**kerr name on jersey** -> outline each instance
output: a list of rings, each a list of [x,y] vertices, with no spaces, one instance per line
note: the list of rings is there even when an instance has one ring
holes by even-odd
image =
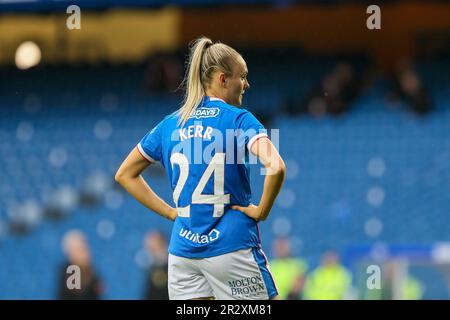
[[[187,139],[194,138],[202,138],[207,140],[211,140],[211,135],[213,131],[212,127],[208,126],[205,128],[201,125],[191,125],[186,128],[179,129],[180,139],[180,141],[183,141]]]

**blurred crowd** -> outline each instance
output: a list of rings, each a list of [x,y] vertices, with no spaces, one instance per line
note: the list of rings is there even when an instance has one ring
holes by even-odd
[[[57,299],[64,300],[99,300],[104,298],[105,288],[101,275],[97,271],[91,258],[91,251],[86,236],[82,231],[74,229],[67,232],[62,239],[62,249],[66,260],[59,270]],[[143,284],[141,298],[147,300],[168,300],[168,244],[165,236],[161,231],[154,230],[149,232],[144,236],[143,244],[149,263],[146,272],[146,282]],[[70,265],[78,268],[78,274],[70,269]],[[73,277],[78,276],[78,279]]]
[[[362,75],[349,63],[345,62],[339,62],[327,73],[319,81],[306,95],[306,97],[301,96],[288,101],[286,108],[287,113],[295,115],[306,113],[316,117],[320,117],[326,115],[336,116],[345,113],[348,109],[351,103],[357,96],[362,88],[361,83],[361,79]]]
[[[280,107],[283,112],[289,115],[297,115],[308,114],[317,118],[327,115],[336,116],[342,115],[350,110],[353,101],[359,96],[374,77],[376,72],[365,68],[359,68],[350,62],[343,60],[335,63],[333,67],[322,75],[317,83],[304,93],[299,87],[298,93],[286,98]],[[423,115],[432,110],[432,103],[421,76],[415,69],[412,61],[406,59],[398,62],[393,71],[386,75],[388,86],[385,99],[393,105],[403,102],[407,108],[419,115]],[[182,96],[181,85],[183,78],[183,53],[166,53],[160,52],[150,57],[146,62],[145,83],[146,89],[153,94],[170,94]],[[256,111],[262,120],[272,116]]]
[[[290,238],[275,238],[273,245],[273,258],[270,262],[270,268],[279,292],[279,300],[337,300],[362,299],[390,300],[394,299],[409,300],[417,300],[423,297],[423,285],[411,275],[399,282],[395,275],[394,263],[388,263],[384,269],[379,290],[366,290],[362,296],[358,294],[354,282],[354,276],[351,271],[341,263],[339,255],[336,251],[331,250],[324,252],[318,266],[311,268],[310,263],[303,258],[292,256]],[[59,278],[57,298],[64,300],[96,300],[104,298],[104,285],[101,277],[96,270],[92,260],[88,242],[85,234],[79,230],[69,230],[62,240],[62,248],[67,260],[61,267]],[[168,279],[168,244],[165,235],[157,230],[151,230],[144,236],[143,244],[150,262],[146,270],[146,281],[142,285],[141,299],[148,300],[169,300],[167,285]],[[79,266],[79,287],[70,287],[73,275],[67,272],[69,266]],[[395,286],[400,286],[400,296],[395,296]]]
[[[349,63],[345,62],[338,62],[332,70],[324,75],[316,86],[311,89],[304,98],[295,99],[288,101],[285,108],[288,114],[298,115],[299,114],[309,114],[317,118],[325,115],[338,116],[348,112],[352,103],[363,91],[367,83],[370,83],[373,75],[359,71]],[[428,92],[419,73],[415,69],[412,62],[406,60],[398,63],[394,71],[390,73],[387,77],[388,86],[386,96],[386,100],[392,105],[397,105],[401,102],[408,109],[418,115],[424,115],[432,110],[432,103]]]
[[[398,102],[404,102],[409,109],[419,115],[424,115],[432,110],[432,106],[429,94],[426,89],[422,79],[418,72],[414,69],[413,64],[410,60],[403,60],[398,62],[394,71],[390,76],[390,85],[391,89],[387,96],[387,101],[394,105]]]

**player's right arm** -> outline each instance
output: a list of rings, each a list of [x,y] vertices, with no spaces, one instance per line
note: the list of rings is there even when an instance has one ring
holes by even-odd
[[[177,213],[176,209],[170,206],[155,193],[145,181],[141,174],[151,163],[140,153],[136,146],[130,153],[121,165],[115,176],[115,180],[137,200],[149,209],[166,218],[173,220],[177,217]]]
[[[277,150],[268,137],[266,136],[258,139],[251,145],[250,150],[253,154],[257,156],[266,169],[266,174],[264,182],[263,193],[260,202],[258,206],[251,204],[246,207],[236,206],[238,205],[232,206],[232,208],[240,211],[257,221],[264,220],[267,218],[274,203],[276,198],[280,191],[285,178],[286,170],[284,162]]]

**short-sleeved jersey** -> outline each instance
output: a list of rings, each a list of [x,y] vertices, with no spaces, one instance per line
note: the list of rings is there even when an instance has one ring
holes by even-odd
[[[231,209],[231,205],[248,206],[251,202],[251,193],[249,175],[250,146],[259,138],[267,135],[266,129],[249,111],[232,106],[217,98],[205,97],[185,124],[181,127],[178,113],[174,113],[166,117],[154,128],[142,138],[138,145],[138,149],[145,158],[151,162],[160,161],[167,173],[173,193],[173,198],[178,211],[178,216],[174,223],[168,252],[174,255],[189,258],[203,258],[215,256],[246,248],[258,247],[260,243],[256,222],[241,212]]]

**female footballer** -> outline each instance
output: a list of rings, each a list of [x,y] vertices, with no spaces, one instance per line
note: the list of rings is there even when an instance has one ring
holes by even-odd
[[[249,111],[240,108],[245,91],[250,88],[246,63],[240,54],[230,46],[202,37],[193,42],[190,54],[188,67],[184,82],[186,87],[185,97],[181,108],[166,117],[145,135],[120,166],[115,178],[131,195],[149,209],[174,222],[169,248],[168,286],[170,299],[248,299],[252,300],[271,299],[277,297],[277,289],[270,272],[267,259],[262,251],[257,222],[266,219],[282,186],[285,175],[285,165],[277,150],[270,140],[264,127]],[[170,206],[151,189],[141,175],[148,166],[158,161],[163,165],[168,175],[173,194],[175,207]],[[258,158],[266,170],[262,196],[258,205],[252,204],[249,176],[249,160]]]

